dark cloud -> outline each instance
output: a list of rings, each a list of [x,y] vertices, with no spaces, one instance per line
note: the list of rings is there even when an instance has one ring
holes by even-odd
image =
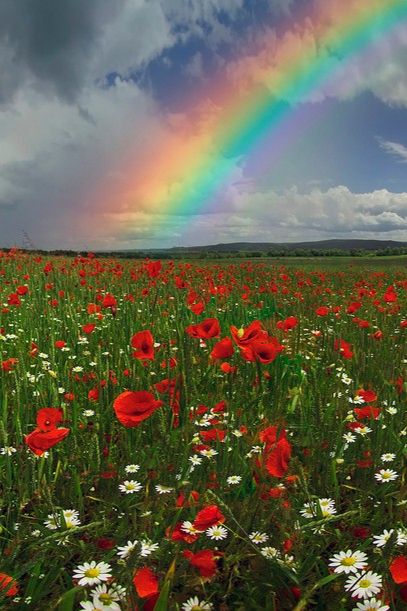
[[[123,4],[123,0],[17,0],[0,0],[0,49],[2,60],[0,71],[0,103],[8,103],[23,82],[30,82],[40,89],[45,88],[64,100],[73,101],[83,85],[87,76],[87,66],[96,41],[103,31],[103,27],[117,12]]]

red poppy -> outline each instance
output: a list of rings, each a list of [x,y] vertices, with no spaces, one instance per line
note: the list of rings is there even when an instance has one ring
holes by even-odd
[[[186,550],[183,552],[183,556],[197,569],[202,577],[207,577],[209,578],[214,576],[217,569],[216,560],[219,556],[219,554],[217,555],[211,550],[201,550],[195,553],[190,552],[192,551]]]
[[[240,347],[245,347],[249,345],[255,341],[261,341],[266,340],[268,336],[267,332],[263,329],[262,324],[259,320],[255,320],[245,329],[243,328],[238,329],[237,327],[233,326],[230,327],[232,337],[236,344]]]
[[[146,567],[143,567],[138,569],[134,575],[133,579],[133,583],[137,592],[138,596],[141,598],[148,598],[154,595],[158,594],[159,588],[158,579],[150,568]]]
[[[94,330],[96,326],[94,323],[87,323],[89,324],[82,325],[82,329],[83,333],[87,334],[91,334]]]
[[[278,340],[272,337],[268,337],[268,342],[258,341],[254,341],[249,345],[241,349],[241,353],[244,359],[251,362],[257,361],[263,364],[268,364],[274,361],[278,355],[284,348],[278,341]]]
[[[60,349],[61,349],[66,346],[66,342],[63,340],[56,340],[54,346],[55,344],[55,348]]]
[[[125,391],[116,398],[113,404],[114,410],[119,421],[125,426],[129,428],[137,426],[144,420],[148,418],[152,413],[163,405],[163,401],[155,399],[153,395],[147,391]]]
[[[132,337],[131,340],[131,345],[135,350],[132,355],[135,358],[143,360],[154,360],[154,340],[152,335],[149,330],[146,330],[135,333]]]
[[[41,456],[43,453],[63,440],[70,432],[70,428],[56,428],[46,431],[42,431],[38,428],[31,433],[25,436],[25,442],[32,451],[37,455]]]
[[[277,323],[277,327],[285,332],[286,332],[294,328],[298,325],[298,320],[295,316],[291,316],[282,321],[278,321]]]
[[[210,355],[211,360],[215,360],[226,359],[232,357],[234,353],[233,341],[229,338],[225,338],[216,343]]]
[[[353,356],[352,348],[351,344],[341,339],[337,340],[335,340],[334,347],[334,349],[339,351],[343,358],[347,359],[351,359]]]
[[[327,316],[329,313],[329,307],[325,306],[319,306],[315,311],[316,315],[321,316]]]
[[[166,536],[171,538],[172,541],[177,542],[182,541],[189,544],[193,543],[198,540],[199,536],[198,534],[194,534],[188,533],[182,530],[182,522],[178,522],[175,526],[172,531],[169,527],[166,532]]]
[[[63,418],[63,412],[61,408],[42,408],[37,412],[36,419],[37,427],[42,431],[46,432],[55,429],[62,420]]]
[[[156,261],[150,261],[145,264],[145,268],[149,277],[152,278],[158,277],[160,273],[162,265],[160,260]]]
[[[18,586],[16,580],[10,576],[4,573],[0,573],[0,590],[6,590],[5,595],[9,597],[15,596],[18,592]]]
[[[403,556],[399,556],[392,561],[389,568],[390,572],[395,583],[400,584],[407,583],[407,557]]]
[[[216,505],[209,505],[200,510],[197,515],[193,523],[194,527],[198,530],[203,531],[213,526],[224,522],[225,518],[224,516]]]
[[[378,418],[381,412],[381,409],[373,406],[365,406],[367,407],[359,408],[354,408],[355,416],[359,419],[367,418],[376,419]]]
[[[111,308],[112,310],[116,308],[117,306],[117,300],[112,294],[108,293],[103,297],[102,303],[102,307],[105,308]]]
[[[200,323],[193,325],[188,326],[185,330],[191,337],[203,339],[209,339],[220,336],[220,328],[219,321],[215,318],[208,318]]]
[[[369,403],[377,400],[377,395],[373,390],[369,390],[359,389],[356,393],[357,396],[362,398],[366,403]]]
[[[275,477],[280,478],[284,476],[288,469],[288,465],[291,457],[291,445],[285,437],[282,437],[268,455],[266,461],[266,468],[269,474]]]
[[[203,302],[199,302],[194,304],[193,303],[190,307],[190,310],[196,315],[200,315],[204,311],[205,307]]]

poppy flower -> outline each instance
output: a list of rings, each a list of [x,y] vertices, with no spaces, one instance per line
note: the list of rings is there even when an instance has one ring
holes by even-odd
[[[162,265],[160,260],[156,261],[150,261],[145,264],[145,268],[149,277],[150,278],[154,278],[159,276],[161,269]]]
[[[232,357],[234,353],[233,341],[229,338],[224,338],[215,344],[214,348],[210,354],[210,358],[213,360],[217,360],[226,359]]]
[[[125,391],[118,396],[114,401],[113,406],[116,416],[121,423],[128,428],[138,426],[141,422],[149,417],[152,413],[163,405],[163,401],[155,399],[153,395],[147,391]]]
[[[208,318],[200,323],[193,325],[188,326],[185,330],[191,337],[203,339],[209,339],[220,336],[220,328],[219,321],[215,318]]]
[[[56,340],[54,346],[55,344],[55,348],[60,349],[64,348],[66,346],[66,342],[63,340]]]
[[[229,327],[234,341],[239,347],[245,347],[249,345],[255,341],[261,341],[266,340],[268,336],[267,332],[263,329],[261,321],[255,319],[246,329],[242,328],[238,329],[237,327],[233,326]]]
[[[291,445],[285,437],[282,437],[276,444],[267,456],[266,463],[266,468],[269,474],[275,477],[280,478],[284,476],[288,469],[289,462],[291,457]]]
[[[25,442],[32,451],[37,455],[41,456],[43,453],[63,440],[70,432],[70,428],[55,428],[50,430],[44,431],[38,428],[31,433],[25,436]]]
[[[389,568],[390,572],[395,583],[400,584],[407,583],[407,557],[403,556],[399,556],[392,561]]]
[[[5,596],[10,597],[15,596],[18,592],[18,586],[16,580],[10,576],[4,573],[0,573],[0,590],[5,590]]]
[[[267,342],[259,341],[254,341],[249,345],[241,348],[241,354],[246,361],[254,362],[256,361],[264,364],[268,364],[274,361],[278,355],[284,348],[275,338],[269,337]]]
[[[219,556],[216,555],[212,550],[207,549],[205,550],[201,550],[195,553],[188,550],[184,550],[183,555],[198,571],[202,577],[207,577],[209,578],[214,576],[217,569],[216,560]]]
[[[368,390],[361,389],[357,390],[356,395],[361,398],[367,403],[369,403],[377,400],[377,394],[372,390]]]
[[[198,540],[200,534],[194,534],[186,532],[182,529],[183,522],[178,522],[172,530],[169,527],[166,531],[166,536],[172,540],[172,541],[177,542],[181,541],[185,543],[191,544]]]
[[[37,427],[42,431],[46,432],[55,429],[62,420],[63,418],[63,412],[61,408],[42,408],[37,412],[36,419]]]
[[[334,349],[340,352],[341,355],[346,359],[351,359],[353,356],[352,348],[351,344],[341,339],[337,340],[335,340],[334,345]]]
[[[194,527],[198,530],[202,531],[206,530],[212,526],[222,523],[226,520],[224,516],[216,505],[209,505],[200,510],[197,515],[193,523]]]
[[[354,408],[354,412],[357,418],[360,419],[366,418],[377,419],[381,413],[381,409],[373,406],[365,406],[367,407],[359,408]]]
[[[138,569],[134,575],[133,579],[133,583],[137,592],[138,596],[141,598],[148,598],[154,595],[158,594],[159,588],[158,579],[150,568],[146,567],[143,567]]]
[[[277,327],[285,332],[286,332],[294,328],[298,325],[298,320],[295,316],[291,316],[282,321],[278,321],[277,323]]]
[[[87,323],[89,324],[82,325],[82,329],[83,333],[87,334],[91,334],[94,330],[96,326],[94,323]]]
[[[321,317],[326,316],[329,314],[329,307],[325,306],[319,306],[315,311],[316,315]]]
[[[152,335],[149,330],[146,330],[135,333],[132,337],[131,340],[131,345],[135,350],[132,355],[134,359],[135,358],[143,360],[154,360],[154,340]]]

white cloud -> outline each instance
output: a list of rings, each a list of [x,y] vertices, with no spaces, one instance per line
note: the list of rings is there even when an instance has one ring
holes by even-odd
[[[379,141],[381,148],[394,157],[401,163],[407,163],[407,147],[399,143],[389,141],[379,138]]]

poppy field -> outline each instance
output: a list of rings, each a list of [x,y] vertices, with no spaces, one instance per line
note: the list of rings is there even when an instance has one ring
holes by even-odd
[[[43,257],[13,250],[0,253],[0,608],[22,610],[177,610],[181,611],[218,610],[400,610],[407,606],[407,485],[406,481],[407,401],[407,266],[341,265],[308,268],[267,261],[173,261],[108,259],[95,256]]]

